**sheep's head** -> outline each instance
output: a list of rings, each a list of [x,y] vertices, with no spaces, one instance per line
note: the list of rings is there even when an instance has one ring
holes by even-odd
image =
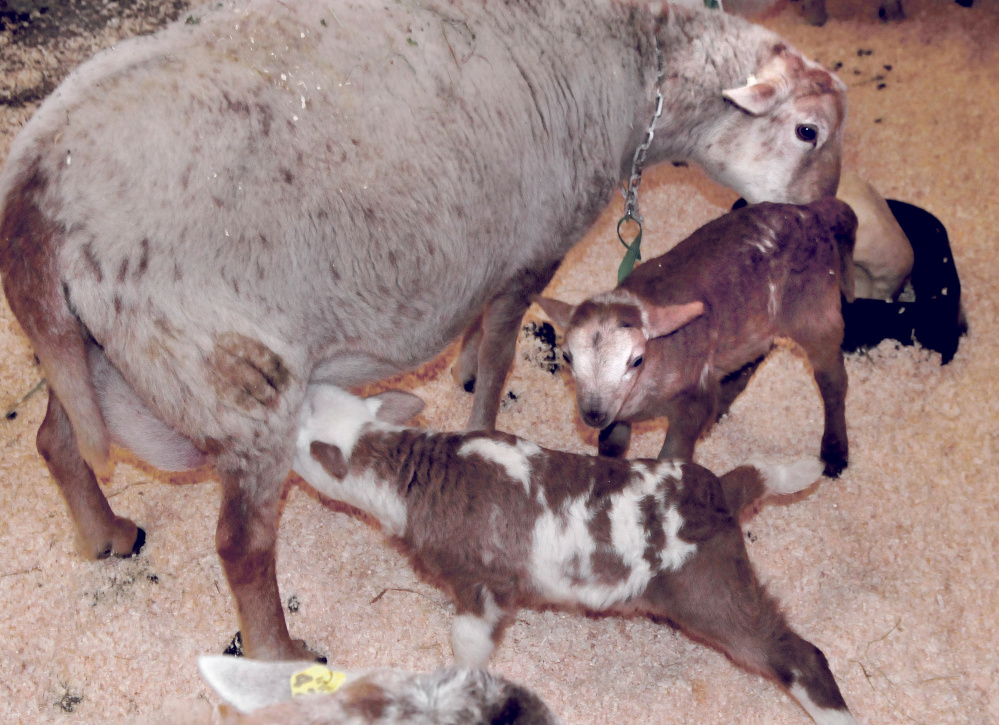
[[[835,195],[840,175],[843,130],[846,114],[846,86],[832,73],[783,44],[776,44],[744,86],[725,90],[722,95],[736,108],[715,127],[701,158],[696,159],[713,178],[738,192],[751,203],[770,201],[803,204],[822,197]]]

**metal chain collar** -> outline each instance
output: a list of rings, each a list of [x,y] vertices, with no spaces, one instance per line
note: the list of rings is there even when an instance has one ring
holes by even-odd
[[[664,59],[654,35],[658,71],[655,102],[656,106],[652,119],[647,129],[645,138],[635,151],[630,177],[627,185],[621,189],[625,200],[625,211],[617,226],[618,238],[627,251],[618,271],[618,283],[622,282],[632,271],[636,262],[641,260],[640,251],[643,219],[638,208],[638,189],[647,152],[653,141],[656,124],[662,113],[664,101],[661,88],[664,77]],[[637,233],[631,244],[627,243],[622,236],[622,227],[628,220],[638,225]]]

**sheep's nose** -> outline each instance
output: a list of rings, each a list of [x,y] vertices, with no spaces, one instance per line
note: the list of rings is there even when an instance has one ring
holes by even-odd
[[[595,428],[602,428],[606,427],[607,421],[607,416],[602,411],[590,409],[582,413],[582,417],[586,425]]]

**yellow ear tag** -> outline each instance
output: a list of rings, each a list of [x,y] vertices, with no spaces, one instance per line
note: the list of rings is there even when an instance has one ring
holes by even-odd
[[[318,664],[293,674],[290,679],[290,683],[292,696],[321,693],[332,693],[337,691],[347,679],[347,675],[343,672],[331,670],[324,666]]]

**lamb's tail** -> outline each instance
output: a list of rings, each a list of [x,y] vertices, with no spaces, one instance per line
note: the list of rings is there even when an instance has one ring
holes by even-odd
[[[803,459],[790,464],[768,464],[754,458],[720,477],[728,509],[737,516],[746,507],[767,495],[784,495],[796,493],[807,488],[823,475],[823,463],[818,459]]]
[[[40,171],[22,175],[0,203],[0,274],[7,299],[12,311],[28,337],[46,375],[50,388],[64,407],[71,423],[80,453],[96,474],[102,475],[110,472],[110,438],[90,375],[84,329],[69,307],[56,263],[62,239],[57,226],[47,218],[36,203],[36,199],[44,193],[46,182]]]

